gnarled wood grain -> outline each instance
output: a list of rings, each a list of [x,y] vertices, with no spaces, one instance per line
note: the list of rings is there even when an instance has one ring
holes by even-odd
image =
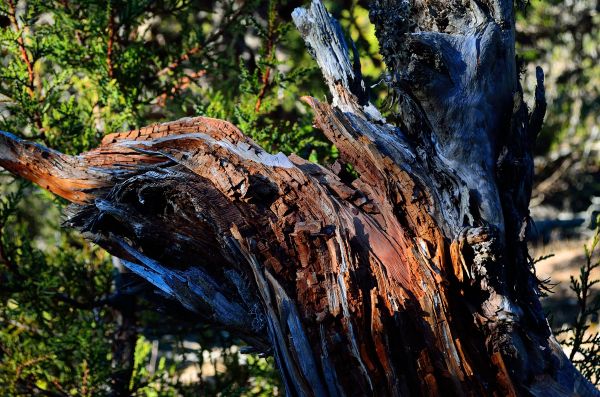
[[[388,68],[399,122],[387,123],[371,103],[356,62],[352,63],[340,27],[317,0],[307,9],[297,9],[292,16],[323,72],[334,100],[332,105],[304,98],[315,114],[315,124],[339,150],[342,162],[352,165],[358,176],[353,182],[342,178],[332,170],[293,156],[267,153],[228,122],[202,117],[186,119],[106,136],[99,148],[77,156],[67,156],[3,133],[0,137],[0,165],[73,202],[66,223],[123,260],[124,265],[154,286],[158,291],[198,315],[198,320],[222,326],[242,337],[260,351],[275,355],[288,395],[342,396],[351,395],[526,395],[545,396],[598,394],[569,363],[552,336],[539,304],[537,283],[529,265],[525,236],[532,175],[532,149],[544,113],[543,76],[540,72],[536,110],[530,115],[523,99],[515,64],[513,7],[511,1],[373,1],[370,11]]]

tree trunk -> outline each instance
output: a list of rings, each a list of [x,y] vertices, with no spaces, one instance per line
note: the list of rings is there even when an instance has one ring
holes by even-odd
[[[310,396],[383,395],[597,395],[596,391],[572,366],[553,337],[539,302],[538,284],[527,249],[528,207],[533,173],[532,150],[545,110],[542,73],[539,69],[536,103],[531,114],[524,103],[515,54],[513,1],[506,0],[465,1],[374,0],[369,10],[388,69],[387,80],[396,121],[388,123],[369,101],[356,53],[352,62],[340,28],[318,0],[313,0],[309,9],[296,9],[293,19],[323,73],[333,97],[332,105],[304,97],[315,113],[315,123],[338,148],[343,163],[352,165],[358,176],[354,179],[295,156],[269,155],[228,122],[202,117],[187,119],[107,136],[99,148],[72,158],[4,133],[0,146],[0,165],[73,202],[66,223],[123,260],[125,266],[155,286],[168,299],[174,299],[198,315],[198,321],[215,323],[239,335],[258,350],[274,354],[288,395]]]

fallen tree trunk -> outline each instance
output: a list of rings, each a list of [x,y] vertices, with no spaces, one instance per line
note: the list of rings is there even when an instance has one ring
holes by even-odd
[[[356,55],[353,63],[339,26],[318,0],[307,9],[297,9],[292,17],[324,75],[333,97],[332,105],[304,97],[315,113],[315,123],[339,150],[342,162],[351,165],[358,176],[354,180],[298,157],[267,154],[230,123],[200,116],[107,136],[98,149],[76,156],[67,156],[4,133],[0,138],[0,165],[73,202],[66,223],[121,259],[125,266],[155,286],[166,299],[174,299],[198,316],[198,321],[217,324],[244,338],[254,349],[274,355],[288,394],[325,396],[366,395],[592,395],[598,393],[574,368],[554,340],[539,303],[538,288],[525,242],[533,168],[531,153],[545,110],[542,74],[539,70],[536,104],[531,114],[523,100],[514,52],[514,18],[512,1],[372,1],[370,12],[388,68],[388,83],[398,122],[386,122],[369,100]]]

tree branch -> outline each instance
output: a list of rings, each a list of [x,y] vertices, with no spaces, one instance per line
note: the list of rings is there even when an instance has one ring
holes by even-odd
[[[36,95],[34,89],[35,73],[33,68],[34,64],[31,60],[27,51],[24,40],[21,28],[18,23],[16,16],[16,9],[14,0],[8,0],[9,13],[9,19],[14,30],[18,34],[17,39],[17,43],[20,49],[21,57],[27,69],[28,75],[28,82],[26,86],[27,91],[31,99],[35,101]],[[42,119],[38,111],[36,110],[33,115],[33,120],[38,130],[43,132],[44,130],[42,123]]]
[[[179,56],[179,57],[157,73],[157,77],[163,76],[176,69],[184,62],[188,60],[193,56],[208,48],[210,44],[214,43],[234,21],[238,19],[246,9],[247,4],[244,0],[241,5],[234,11],[230,15],[223,24],[213,31],[203,43],[189,49],[183,54]]]
[[[186,75],[178,79],[168,92],[166,91],[156,97],[154,101],[157,105],[162,107],[165,106],[168,99],[172,98],[181,91],[189,87],[195,80],[200,78],[206,75],[206,70],[199,70],[199,71]]]
[[[14,0],[8,0],[9,13],[9,18],[12,26],[14,30],[18,35],[17,40],[20,50],[21,57],[27,69],[29,78],[27,88],[29,94],[31,98],[35,98],[35,94],[33,90],[35,77],[32,63],[27,52],[22,34],[21,29],[16,18],[16,11],[15,4]]]
[[[369,102],[368,93],[361,75],[360,69],[356,69],[350,60],[348,48],[339,24],[327,11],[321,1],[313,0],[309,9],[296,8],[292,14],[293,20],[306,43],[309,51],[317,62],[324,76],[333,97],[333,105],[346,112],[359,114],[364,113],[374,121],[381,121],[382,117],[377,109]]]
[[[114,29],[115,19],[112,7],[109,2],[108,18],[107,35],[108,33],[107,46],[106,61],[109,79],[114,77],[113,62],[112,57],[113,53],[114,37]]]

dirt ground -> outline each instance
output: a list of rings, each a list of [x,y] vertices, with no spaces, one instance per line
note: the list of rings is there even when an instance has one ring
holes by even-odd
[[[537,258],[551,254],[555,255],[537,263],[536,270],[539,279],[550,279],[552,293],[541,300],[544,306],[554,329],[559,328],[564,324],[573,321],[577,313],[575,295],[570,288],[570,277],[578,277],[580,268],[585,262],[584,245],[589,243],[588,238],[579,240],[565,240],[539,246],[531,247],[530,252],[533,258]],[[592,273],[592,279],[600,279],[600,269],[596,268]],[[595,286],[598,294],[600,285]]]

